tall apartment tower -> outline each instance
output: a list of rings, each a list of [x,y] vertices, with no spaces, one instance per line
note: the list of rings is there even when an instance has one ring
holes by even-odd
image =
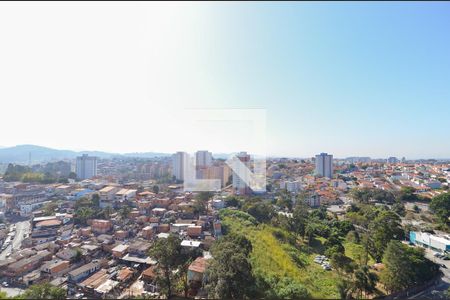
[[[176,152],[176,153],[172,155],[172,175],[178,180],[184,180],[184,172],[185,166],[187,162],[188,156],[186,152]]]
[[[88,179],[97,176],[97,157],[91,156],[86,155],[88,154],[83,154],[83,155],[76,158],[76,170],[77,178],[81,180]]]
[[[197,151],[196,154],[196,167],[199,168],[204,168],[212,166],[212,161],[213,161],[212,157],[212,153],[208,151]]]
[[[329,178],[332,178],[333,174],[333,156],[329,154],[325,153],[321,153],[321,154],[315,156],[315,161],[316,167],[315,171],[316,175]]]
[[[243,195],[247,195],[251,193],[251,191],[250,187],[246,184],[244,180],[243,180],[238,176],[236,172],[232,171],[232,183],[233,189],[236,194]],[[251,156],[246,153],[248,152],[239,152],[241,153],[237,154],[237,158],[242,162],[248,167],[249,167],[250,157]],[[239,172],[239,170],[236,171]]]

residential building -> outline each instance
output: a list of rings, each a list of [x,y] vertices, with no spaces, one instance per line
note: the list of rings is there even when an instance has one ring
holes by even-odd
[[[77,178],[81,180],[88,179],[97,176],[97,157],[89,156],[87,154],[83,154],[82,156],[76,158],[76,170]]]
[[[93,220],[92,221],[91,228],[94,233],[97,233],[102,234],[106,233],[112,229],[112,224],[110,220],[105,220],[95,219]]]
[[[202,151],[197,151],[196,154],[196,167],[199,168],[206,168],[211,166],[213,161],[212,154],[211,152],[204,150]]]
[[[317,176],[323,177],[332,178],[333,174],[333,156],[329,154],[325,153],[321,153],[321,154],[315,156],[315,172]]]
[[[178,180],[184,180],[184,172],[187,161],[189,157],[187,153],[185,152],[176,152],[172,157],[172,175]]]
[[[246,183],[237,173],[241,174],[245,172],[244,171],[240,169],[244,167],[239,165],[235,165],[236,170],[233,170],[232,175],[232,181],[233,191],[237,194],[243,195],[247,195],[251,193],[251,189],[250,188]],[[239,152],[241,153],[237,154],[237,158],[244,164],[244,166],[249,167],[250,159],[250,155],[247,154],[247,152]]]
[[[98,263],[94,262],[90,262],[90,263],[84,265],[71,271],[68,273],[68,277],[69,281],[74,282],[78,282],[86,278],[95,272],[100,269],[100,265]]]

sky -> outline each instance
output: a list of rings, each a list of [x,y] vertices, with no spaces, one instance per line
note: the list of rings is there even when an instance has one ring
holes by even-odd
[[[310,157],[321,152],[333,153],[335,157],[354,156],[424,158],[450,158],[450,2],[339,2],[153,3],[130,2],[92,3],[14,3],[2,2],[0,6],[0,117],[2,123],[0,145],[33,144],[63,149],[121,152],[169,152],[205,149],[218,153],[245,151],[277,156]],[[264,123],[255,122],[254,115],[264,116]],[[208,117],[208,111],[219,118]]]

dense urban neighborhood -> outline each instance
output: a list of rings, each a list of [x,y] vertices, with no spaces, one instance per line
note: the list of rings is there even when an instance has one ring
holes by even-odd
[[[26,299],[47,298],[59,299],[142,298],[262,298],[266,299],[307,298],[424,298],[447,297],[450,284],[450,234],[450,195],[448,191],[450,179],[450,165],[448,161],[358,157],[338,159],[327,153],[321,153],[312,158],[268,158],[266,162],[266,192],[254,191],[223,158],[215,158],[210,151],[198,151],[192,157],[184,152],[151,158],[126,157],[100,158],[85,154],[76,158],[32,164],[5,163],[0,185],[0,272],[2,297]],[[221,186],[215,191],[190,191],[185,188],[187,164],[194,161],[196,179],[217,179]],[[244,151],[233,155],[252,171],[256,159]]]

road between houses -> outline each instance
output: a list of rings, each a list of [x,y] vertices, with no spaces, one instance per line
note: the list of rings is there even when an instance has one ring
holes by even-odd
[[[0,260],[2,260],[6,259],[6,255],[15,251],[20,249],[22,242],[25,238],[24,235],[29,233],[30,232],[30,228],[31,226],[30,221],[26,220],[28,221],[23,221],[15,223],[16,229],[14,238],[11,243],[0,255]]]

